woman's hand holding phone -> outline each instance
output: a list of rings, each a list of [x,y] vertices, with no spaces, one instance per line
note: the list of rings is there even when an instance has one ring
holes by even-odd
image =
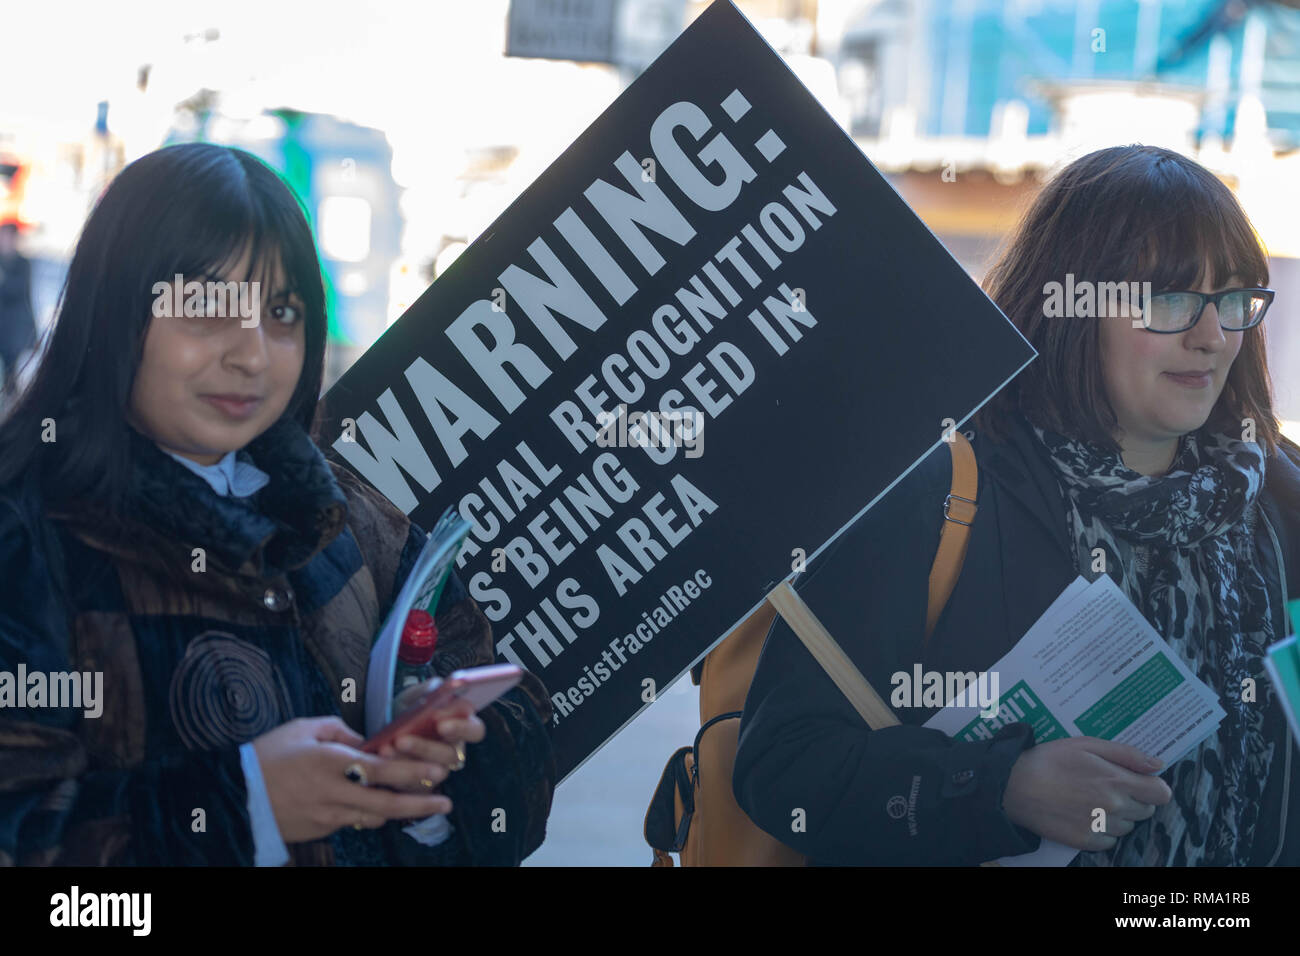
[[[448,706],[432,712],[432,724],[436,731],[436,738],[404,734],[379,749],[378,756],[391,759],[401,757],[426,763],[431,767],[429,778],[436,786],[461,765],[461,753],[456,750],[468,743],[478,743],[484,739],[486,729],[481,719],[475,715],[473,703],[460,698]],[[394,701],[394,716],[416,705],[429,689],[428,683],[406,688]],[[421,781],[417,781],[415,787],[398,788],[419,792],[428,792],[428,786]]]
[[[394,719],[363,744],[362,749],[373,754],[394,757],[398,755],[413,756],[446,770],[438,773],[434,784],[439,783],[450,773],[463,768],[466,758],[465,744],[482,742],[487,729],[475,711],[487,706],[519,683],[524,673],[516,664],[502,663],[457,670],[445,678],[435,678],[405,690],[393,701]],[[424,778],[421,785],[431,790],[430,778]]]
[[[444,764],[403,755],[385,756],[360,752],[364,739],[336,716],[293,719],[252,740],[280,836],[287,844],[320,839],[347,825],[373,829],[391,820],[419,819],[452,811],[450,798],[432,793],[423,780],[446,778]],[[365,774],[367,787],[348,779],[345,771],[356,763]]]
[[[368,742],[337,717],[301,718],[287,722],[252,741],[281,837],[287,844],[322,838],[344,826],[375,829],[389,820],[419,819],[452,812],[452,800],[433,791],[453,772],[464,766],[465,744],[482,742],[487,728],[474,712],[518,682],[520,670],[512,665],[491,665],[459,672],[448,679],[439,698],[431,699],[433,691],[443,683],[439,678],[407,689],[393,701],[396,717],[419,707],[427,711],[405,725],[396,720]],[[347,774],[359,769],[364,785]],[[404,726],[421,728],[418,733],[400,732]]]

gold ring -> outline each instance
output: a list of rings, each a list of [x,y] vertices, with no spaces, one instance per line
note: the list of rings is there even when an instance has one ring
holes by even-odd
[[[432,792],[435,786],[434,780],[427,778],[425,778],[420,780],[421,785]]]
[[[358,814],[358,822],[353,824],[353,828],[358,831],[363,830],[364,828],[363,822],[365,818],[364,814]]]
[[[463,769],[466,763],[466,755],[465,748],[463,743],[456,743],[455,748],[457,756],[457,762],[448,769],[453,772]]]
[[[354,762],[344,769],[344,774],[347,779],[364,787],[368,784],[367,777],[364,769],[360,763]],[[360,824],[356,828],[361,829]]]

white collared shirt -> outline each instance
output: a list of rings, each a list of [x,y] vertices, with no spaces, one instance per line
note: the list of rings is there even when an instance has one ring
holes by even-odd
[[[205,480],[218,495],[242,498],[250,496],[269,483],[269,476],[250,461],[239,460],[235,451],[228,452],[220,461],[212,465],[203,465],[168,450],[168,455]]]

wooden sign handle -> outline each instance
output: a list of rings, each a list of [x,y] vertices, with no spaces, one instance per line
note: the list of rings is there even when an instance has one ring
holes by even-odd
[[[872,730],[900,724],[899,720],[840,646],[824,627],[788,581],[784,581],[767,595],[767,599],[799,638]],[[988,861],[981,866],[1001,866],[995,861]]]
[[[768,594],[768,599],[872,730],[900,724],[892,711],[879,696],[852,661],[821,623],[788,581],[784,581]]]

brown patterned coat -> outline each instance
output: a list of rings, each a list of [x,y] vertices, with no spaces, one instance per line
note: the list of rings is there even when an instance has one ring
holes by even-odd
[[[94,719],[75,708],[0,708],[0,864],[252,864],[254,851],[238,745],[292,718],[336,714],[362,733],[366,664],[371,644],[426,535],[343,466],[328,462],[298,425],[283,420],[245,449],[272,481],[250,500],[223,498],[147,440],[132,433],[133,476],[127,509],[119,516],[84,507],[48,513],[32,488],[6,490],[0,506],[0,672],[103,672],[103,714]],[[393,821],[378,830],[338,830],[330,838],[288,847],[296,864],[515,865],[542,843],[556,772],[548,731],[551,704],[538,678],[528,674],[522,684],[482,712],[487,738],[468,748],[467,766],[443,785],[453,802],[454,837],[435,849],[415,842]],[[490,624],[454,574],[436,610],[440,639],[434,666],[440,673],[496,659]]]

